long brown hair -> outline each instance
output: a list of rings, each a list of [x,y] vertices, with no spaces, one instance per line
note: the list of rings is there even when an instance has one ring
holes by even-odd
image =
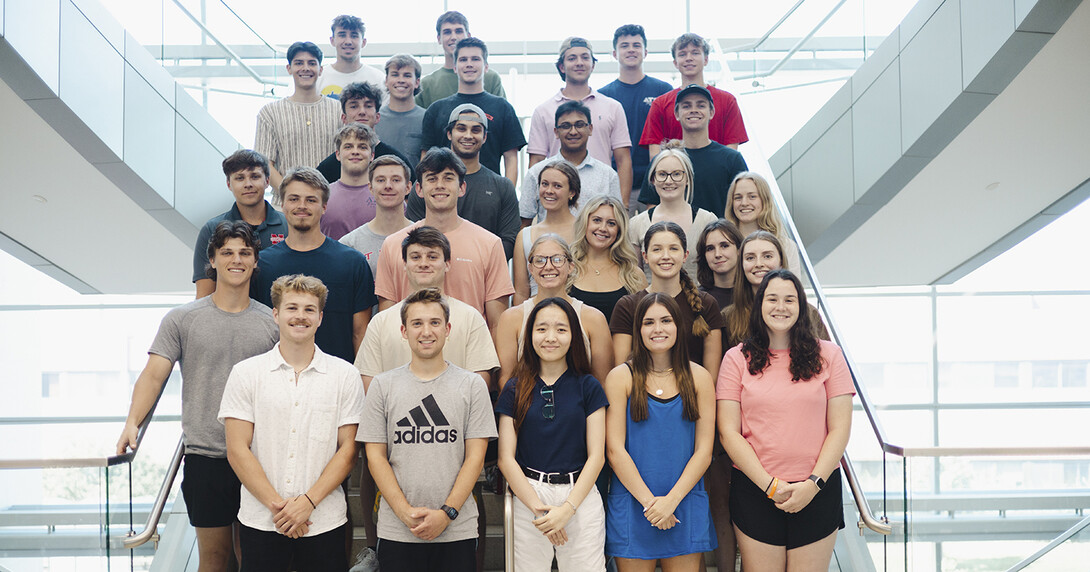
[[[768,231],[758,230],[744,238],[739,246],[739,256],[738,265],[735,272],[735,283],[732,295],[732,304],[722,312],[726,322],[728,338],[726,347],[732,347],[740,343],[748,336],[749,328],[750,311],[755,299],[754,289],[746,277],[742,266],[745,249],[748,244],[757,240],[767,241],[775,247],[780,256],[782,269],[785,260],[782,245],[778,238]]]
[[[632,380],[630,399],[630,416],[635,423],[648,419],[648,398],[646,384],[647,377],[652,368],[652,360],[650,352],[645,346],[642,335],[642,321],[651,307],[657,304],[665,307],[676,324],[682,324],[680,308],[673,298],[663,293],[651,293],[641,299],[636,308],[633,324],[633,355],[630,361]],[[682,398],[685,419],[694,422],[700,418],[694,381],[688,357],[686,335],[679,328],[675,336],[675,342],[670,351],[670,360],[679,394]]]
[[[785,268],[768,272],[757,290],[750,315],[749,335],[742,344],[742,353],[747,359],[748,370],[751,375],[758,376],[768,365],[772,355],[769,349],[770,340],[767,327],[762,314],[763,298],[769,284],[774,278],[791,282],[796,290],[798,307],[798,315],[796,321],[789,331],[789,369],[792,381],[808,381],[821,372],[823,368],[820,345],[813,332],[806,295],[801,282],[798,277]]]
[[[693,315],[692,334],[699,337],[706,337],[710,332],[709,326],[701,313],[703,309],[703,302],[692,280],[683,267],[678,274],[680,284]],[[643,250],[645,254],[654,235],[661,232],[673,233],[679,240],[683,251],[687,251],[687,238],[683,229],[677,224],[671,221],[661,221],[651,225],[644,235]]]
[[[532,402],[537,379],[540,373],[541,365],[540,357],[533,347],[533,328],[537,314],[543,309],[550,306],[556,306],[563,310],[568,319],[571,335],[571,341],[566,356],[567,368],[577,374],[585,374],[591,372],[589,359],[585,345],[582,341],[583,333],[578,314],[567,301],[559,297],[550,297],[538,303],[530,312],[523,334],[522,359],[517,363],[514,374],[516,380],[515,393],[514,428],[518,432]]]

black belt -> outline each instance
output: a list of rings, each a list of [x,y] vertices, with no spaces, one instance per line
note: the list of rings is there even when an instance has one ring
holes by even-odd
[[[575,482],[582,471],[580,470],[569,473],[543,473],[527,467],[522,468],[524,475],[533,480],[550,484],[569,484]]]

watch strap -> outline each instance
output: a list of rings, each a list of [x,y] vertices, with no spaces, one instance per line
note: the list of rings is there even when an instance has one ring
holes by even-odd
[[[813,481],[818,487],[819,491],[823,489],[825,485],[825,480],[821,478],[814,474],[811,474],[808,478],[808,480]]]

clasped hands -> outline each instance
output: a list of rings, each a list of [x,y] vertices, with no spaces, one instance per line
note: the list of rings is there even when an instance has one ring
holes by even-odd
[[[273,514],[273,523],[279,533],[293,539],[305,536],[309,531],[309,527],[312,523],[309,518],[315,508],[303,494],[289,499],[279,499],[271,503],[270,510]]]

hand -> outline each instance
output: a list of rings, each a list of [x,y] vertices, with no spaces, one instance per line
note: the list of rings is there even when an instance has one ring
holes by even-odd
[[[544,514],[532,522],[538,530],[547,536],[562,530],[574,515],[574,509],[566,502],[559,506],[543,506]],[[555,541],[554,544],[559,545],[564,543],[557,544]]]
[[[308,526],[311,522],[309,518],[315,508],[303,494],[293,498],[283,502],[284,506],[274,514],[273,521],[276,528],[280,533],[293,538],[301,536],[297,534],[301,527]]]
[[[548,540],[555,546],[562,546],[567,542],[568,538],[565,530],[562,528],[550,533],[545,535]]]
[[[679,504],[668,497],[654,497],[644,508],[644,515],[650,524],[661,530],[667,530],[673,527],[679,522],[673,514]]]
[[[116,450],[116,455],[121,455],[126,453],[126,449],[136,450],[138,435],[138,426],[126,423],[122,433],[117,443]]]
[[[777,486],[775,493],[771,498],[775,504],[780,504],[787,501],[791,495],[791,489],[789,488],[790,482],[781,479],[776,486]]]
[[[787,499],[781,502],[776,502],[776,507],[788,513],[797,513],[803,509],[809,504],[819,491],[817,484],[808,479],[797,483],[781,483],[780,488],[785,490],[788,495]]]
[[[426,513],[428,509],[424,507],[413,507],[409,506],[404,513],[396,513],[398,517],[410,530],[420,524],[423,520],[423,518],[418,518],[412,515]]]
[[[411,513],[410,517],[421,520],[418,524],[410,529],[414,536],[427,541],[433,540],[439,536],[451,522],[446,513],[438,509],[423,509],[419,511]]]

